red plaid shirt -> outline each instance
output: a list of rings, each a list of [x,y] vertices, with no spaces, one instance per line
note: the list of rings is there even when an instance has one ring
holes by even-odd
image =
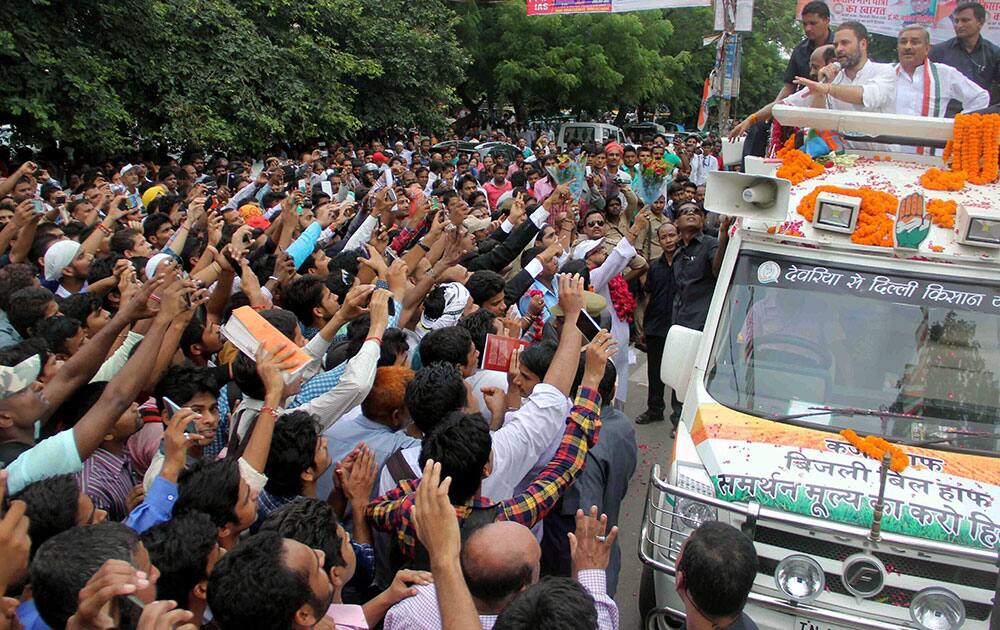
[[[567,426],[558,449],[552,461],[544,468],[523,493],[498,503],[477,495],[455,509],[461,524],[472,508],[497,507],[497,519],[518,522],[530,528],[548,513],[582,470],[588,449],[597,443],[600,427],[600,397],[597,391],[582,386],[566,421]],[[414,492],[420,481],[401,481],[398,487],[375,499],[367,506],[366,515],[376,529],[392,534],[404,555],[409,558],[416,558],[416,537],[412,517],[412,510],[415,499]]]

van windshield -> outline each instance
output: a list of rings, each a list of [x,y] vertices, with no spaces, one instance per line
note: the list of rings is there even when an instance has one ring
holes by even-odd
[[[848,428],[902,442],[925,443],[932,448],[998,453],[1000,445],[1000,376],[1000,286],[959,282],[951,278],[822,265],[800,259],[745,251],[739,259],[725,305],[706,379],[707,390],[717,402],[763,416],[816,412],[817,407],[862,409],[911,414],[916,418],[874,416],[837,412],[803,417],[797,421],[832,430]]]
[[[595,141],[595,128],[591,126],[567,126],[564,130],[564,143],[577,142],[584,144]]]

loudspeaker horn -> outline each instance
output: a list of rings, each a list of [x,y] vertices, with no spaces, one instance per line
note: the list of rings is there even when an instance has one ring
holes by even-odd
[[[709,172],[706,184],[705,209],[710,211],[726,215],[770,222],[783,221],[787,216],[791,185],[788,180],[781,178],[722,171]]]

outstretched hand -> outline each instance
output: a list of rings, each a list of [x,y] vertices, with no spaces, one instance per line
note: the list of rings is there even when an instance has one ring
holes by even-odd
[[[596,569],[601,570],[606,570],[609,563],[611,549],[618,532],[617,526],[612,527],[609,533],[605,536],[607,525],[607,514],[601,514],[599,518],[597,506],[592,506],[587,514],[580,508],[576,514],[576,532],[568,533],[572,563],[572,572],[575,578],[580,571]]]
[[[457,516],[448,496],[448,490],[451,484],[450,476],[441,481],[441,464],[428,459],[425,464],[422,479],[417,489],[412,513],[417,536],[427,550],[432,564],[457,558],[461,548],[461,538]]]

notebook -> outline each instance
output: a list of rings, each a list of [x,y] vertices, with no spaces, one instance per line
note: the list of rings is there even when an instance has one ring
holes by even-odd
[[[528,347],[528,342],[515,338],[491,334],[487,334],[484,350],[481,359],[481,369],[492,370],[506,373],[508,371],[512,353],[519,347]]]
[[[232,316],[221,328],[221,334],[244,354],[254,359],[262,341],[270,350],[291,343],[289,339],[249,306],[244,306],[234,310]],[[294,368],[290,370],[283,370],[283,379],[285,383],[290,383],[297,379],[307,367],[312,358],[300,347],[292,357],[295,362]]]

